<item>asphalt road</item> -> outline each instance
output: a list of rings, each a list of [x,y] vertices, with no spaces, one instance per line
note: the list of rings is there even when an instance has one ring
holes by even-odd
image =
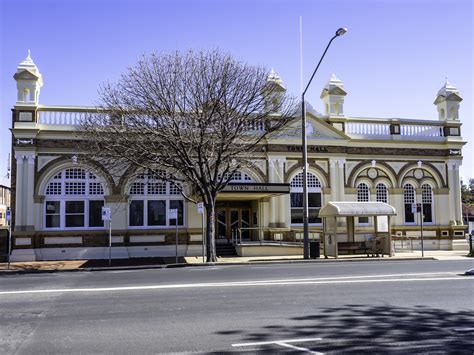
[[[119,354],[176,353],[350,353],[443,353],[474,354],[474,276],[460,276],[464,271],[474,266],[472,261],[386,261],[204,267],[189,268],[15,275],[0,275],[0,354],[78,354],[110,353]]]

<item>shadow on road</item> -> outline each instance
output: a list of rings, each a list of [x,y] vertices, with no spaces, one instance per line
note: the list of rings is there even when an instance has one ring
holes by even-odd
[[[439,353],[474,354],[474,317],[472,311],[449,312],[441,309],[436,309],[423,306],[405,307],[389,306],[346,305],[341,307],[317,309],[313,314],[301,317],[290,318],[286,325],[268,325],[258,331],[233,330],[217,332],[222,335],[240,334],[242,342],[262,342],[283,339],[306,338],[322,338],[322,341],[307,343],[293,344],[319,352],[330,353],[359,353],[366,352],[407,354],[412,353]],[[258,349],[261,353],[282,352],[288,351],[274,345],[272,351],[269,347]]]

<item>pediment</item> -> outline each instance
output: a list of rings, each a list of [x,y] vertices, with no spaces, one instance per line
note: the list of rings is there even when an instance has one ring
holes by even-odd
[[[30,71],[25,69],[25,70],[22,71],[18,73],[14,74],[14,76],[13,76],[15,80],[37,80],[39,77],[37,75]]]
[[[448,101],[456,101],[460,102],[463,100],[459,95],[455,93],[452,93],[447,96],[447,97],[443,95],[438,95],[434,102],[435,105],[441,102]]]
[[[346,135],[321,119],[307,112],[307,126],[306,130],[308,143],[312,141],[327,140],[348,140],[351,138]],[[301,139],[301,118],[299,117],[293,120],[286,128],[279,133],[274,135],[272,139]]]
[[[331,89],[324,88],[322,92],[320,97],[322,98],[328,95],[339,95],[343,96],[347,95],[347,92],[341,88],[339,87],[335,87]]]
[[[463,100],[458,94],[454,93],[450,94],[446,99],[446,100],[451,101],[459,101],[459,102]]]

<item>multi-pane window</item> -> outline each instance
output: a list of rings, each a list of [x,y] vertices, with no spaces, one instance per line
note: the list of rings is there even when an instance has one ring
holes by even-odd
[[[53,228],[58,228],[61,226],[60,201],[46,201],[45,207],[46,223],[46,227]]]
[[[405,184],[407,185],[404,185],[404,203],[405,219],[405,223],[414,223],[415,221],[415,216],[413,212],[412,211],[412,204],[415,203],[415,191],[413,185],[409,184]]]
[[[376,200],[377,202],[381,202],[388,203],[388,192],[387,187],[386,185],[382,183],[378,183],[376,186]]]
[[[434,222],[433,221],[432,205],[433,195],[431,186],[427,184],[423,184],[422,187],[422,199],[423,217],[423,222],[428,223]]]
[[[369,202],[370,198],[370,191],[368,185],[364,183],[359,183],[357,186],[357,201],[360,202]],[[359,223],[369,223],[369,217],[359,217],[358,220]]]
[[[250,183],[255,182],[253,178],[249,175],[246,173],[242,171],[237,171],[233,173],[229,181],[229,183]],[[225,173],[227,174],[224,174],[224,179],[227,179],[229,177],[229,173]]]
[[[308,223],[313,224],[321,223],[321,220],[318,216],[322,203],[321,183],[317,177],[313,173],[307,172],[308,196]],[[290,185],[291,215],[291,224],[303,224],[303,182],[304,174],[300,173],[291,180]]]
[[[184,225],[184,202],[181,196],[181,187],[178,183],[166,182],[153,178],[152,176],[140,175],[137,181],[133,182],[130,187],[129,224],[132,227],[171,227],[176,225],[176,219],[168,219],[168,213],[169,209],[178,209],[178,225]]]
[[[45,228],[50,229],[85,228],[99,228],[104,226],[101,216],[101,210],[104,205],[104,188],[102,183],[96,175],[82,168],[70,168],[59,172],[51,179],[45,189],[44,222]]]

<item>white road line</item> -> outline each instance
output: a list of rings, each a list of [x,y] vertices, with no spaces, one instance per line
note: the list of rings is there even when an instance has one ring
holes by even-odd
[[[474,328],[472,327],[466,327],[462,328],[457,328],[453,329],[454,331],[459,332],[474,332]]]
[[[241,347],[250,346],[267,345],[279,343],[290,343],[301,342],[316,341],[320,341],[323,339],[321,338],[292,338],[294,339],[289,339],[277,340],[258,342],[242,343],[232,344],[232,347]]]
[[[299,347],[289,344],[282,342],[277,342],[276,344],[281,346],[296,350],[309,353],[311,354],[322,355],[325,353],[317,352],[313,351],[309,349],[301,347]]]
[[[424,281],[456,280],[461,281],[474,280],[474,278],[469,278],[457,276],[455,277],[443,277],[421,278],[379,279],[365,280],[361,279],[351,280],[324,280],[302,281],[270,282],[272,281],[262,282],[239,282],[217,283],[205,283],[185,284],[163,285],[132,286],[114,287],[81,288],[71,289],[46,289],[28,290],[6,291],[0,291],[0,295],[29,294],[52,293],[96,292],[126,291],[143,290],[177,289],[194,288],[230,287],[257,286],[273,286],[296,285],[336,284],[363,283],[403,282]]]

